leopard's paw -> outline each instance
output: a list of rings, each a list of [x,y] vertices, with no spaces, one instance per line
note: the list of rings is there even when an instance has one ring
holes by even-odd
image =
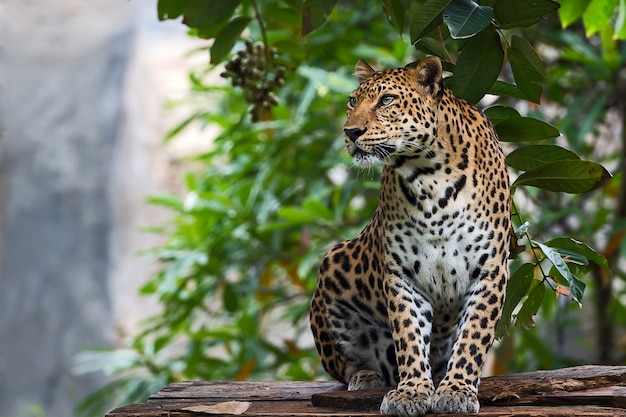
[[[460,387],[458,390],[446,385],[438,387],[432,398],[430,411],[433,413],[463,414],[472,413],[477,413],[479,410],[479,402],[475,390],[471,387]]]
[[[381,374],[372,370],[360,370],[351,376],[348,382],[348,390],[359,390],[364,389],[375,388],[384,386]]]
[[[411,391],[401,388],[399,389],[394,389],[388,392],[383,399],[380,409],[381,413],[385,414],[389,414],[402,417],[410,417],[423,416],[430,409],[430,397],[429,393]]]

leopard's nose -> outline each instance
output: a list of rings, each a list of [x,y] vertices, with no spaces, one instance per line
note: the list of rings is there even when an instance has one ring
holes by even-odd
[[[344,132],[349,139],[353,142],[354,142],[367,131],[367,127],[362,129],[357,127],[355,128],[344,128]]]

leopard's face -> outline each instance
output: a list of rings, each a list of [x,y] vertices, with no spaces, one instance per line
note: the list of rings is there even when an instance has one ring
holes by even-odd
[[[347,107],[347,120],[344,126],[345,144],[356,165],[367,166],[381,162],[392,166],[399,157],[418,157],[422,155],[427,159],[437,132],[437,106],[440,96],[442,77],[441,65],[438,60],[425,60],[416,68],[398,68],[377,73],[363,61],[358,62],[355,73],[360,83],[359,87],[350,95]]]

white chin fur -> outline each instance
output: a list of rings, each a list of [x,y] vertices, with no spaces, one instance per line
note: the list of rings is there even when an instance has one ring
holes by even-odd
[[[373,155],[357,155],[353,157],[353,161],[356,166],[362,168],[368,168],[381,163],[381,160],[377,157]]]

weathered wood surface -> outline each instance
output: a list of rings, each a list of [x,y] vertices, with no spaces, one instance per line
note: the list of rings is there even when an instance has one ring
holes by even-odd
[[[345,391],[345,386],[335,382],[180,382],[171,384],[152,396],[145,404],[132,404],[112,411],[105,417],[198,417],[212,415],[231,416],[228,412],[207,413],[190,411],[189,408],[198,408],[231,402],[250,403],[243,416],[267,417],[350,416],[357,417],[380,416],[378,409],[381,400],[388,388],[360,391]],[[591,417],[626,416],[626,367],[584,366],[551,371],[542,371],[484,378],[479,388],[480,412],[477,416],[492,417],[500,416],[521,417],[567,417],[580,416]]]
[[[626,385],[626,367],[594,366],[581,366],[557,370],[522,373],[483,378],[479,387],[479,400],[482,405],[545,405],[576,404],[616,406],[626,408],[626,393],[622,387]],[[329,406],[353,409],[365,409],[377,407],[390,387],[360,391],[319,393],[312,396],[312,404],[319,406]],[[604,389],[599,391],[593,389]]]

